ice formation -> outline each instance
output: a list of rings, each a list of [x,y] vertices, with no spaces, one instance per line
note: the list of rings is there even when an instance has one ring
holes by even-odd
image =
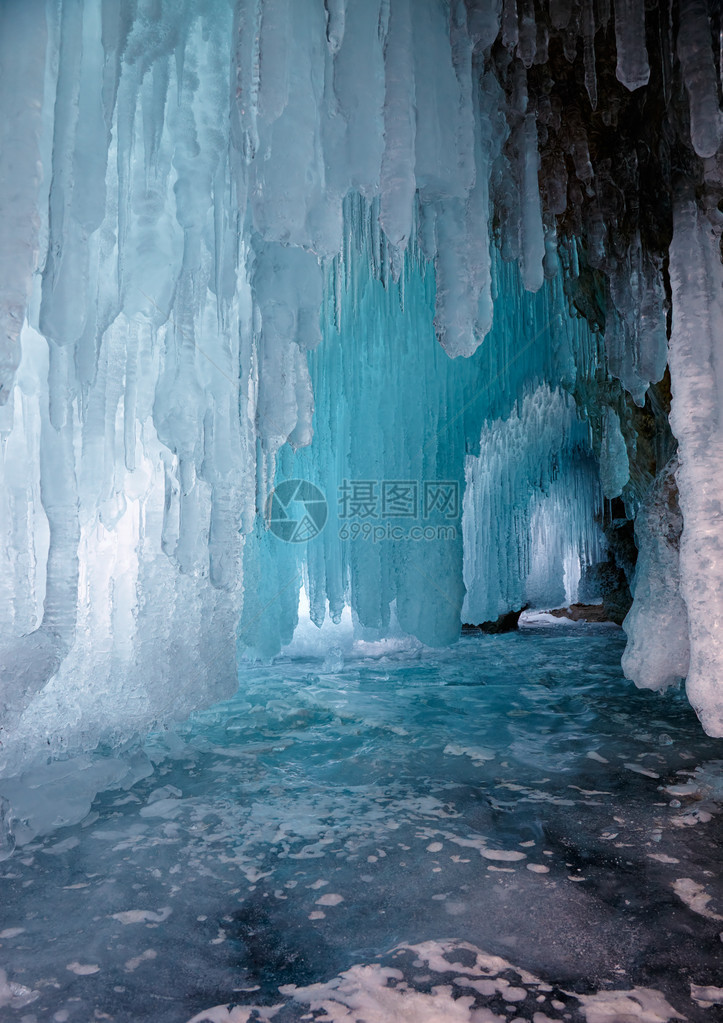
[[[466,622],[493,621],[511,608],[519,609],[528,604],[553,607],[575,600],[580,566],[599,561],[601,537],[595,521],[600,501],[599,489],[591,485],[597,471],[589,446],[589,430],[578,419],[570,397],[545,385],[527,396],[507,419],[488,422],[483,429],[479,456],[468,456],[466,469],[465,512],[465,581],[467,590],[463,616]]]
[[[383,632],[393,612],[404,630],[431,645],[453,642],[463,613],[484,616],[529,599],[558,598],[605,546],[595,520],[603,492],[632,520],[670,456],[665,381],[668,333],[681,510],[680,593],[687,610],[691,699],[709,732],[723,734],[723,651],[717,614],[721,586],[719,476],[721,110],[720,11],[704,0],[646,6],[633,0],[550,3],[479,0],[192,0],[186,3],[28,0],[0,5],[0,474],[0,659],[4,771],[36,753],[121,738],[233,691],[238,651],[272,657],[293,635],[302,580],[316,624],[350,606],[359,626]],[[464,520],[436,512],[425,526],[456,529],[421,541],[342,532],[339,486],[384,483],[456,485]],[[268,497],[276,482],[307,478],[324,491],[330,512],[324,531],[304,544],[284,544],[268,527]],[[653,590],[641,583],[647,613],[629,618],[631,649],[643,650],[636,622],[663,621]],[[656,668],[644,658],[631,673],[646,685],[666,685],[673,662]]]
[[[689,627],[687,607],[680,590],[679,550],[683,521],[679,505],[676,481],[677,459],[673,459],[657,478],[636,518],[635,526],[638,555],[633,605],[625,621],[625,626],[629,639],[622,661],[623,671],[643,688],[661,689],[676,683],[689,673]]]
[[[686,685],[689,699],[709,733],[723,735],[723,693],[720,680],[723,667],[723,639],[720,634],[720,601],[723,567],[723,511],[718,483],[723,477],[723,370],[721,344],[723,337],[723,301],[720,246],[714,244],[715,234],[690,201],[680,204],[676,211],[674,236],[671,248],[671,281],[673,292],[673,317],[670,347],[670,366],[674,395],[670,421],[679,444],[680,466],[676,475],[684,524],[680,541],[680,590],[687,609],[689,626],[690,662]]]

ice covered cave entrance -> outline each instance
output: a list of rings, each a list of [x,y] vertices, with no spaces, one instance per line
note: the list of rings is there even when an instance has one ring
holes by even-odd
[[[721,842],[723,699],[723,442],[723,20],[714,0],[5,0],[0,1],[0,1019],[21,1023],[329,1021],[348,1023],[660,1023],[715,1020],[723,1005]]]

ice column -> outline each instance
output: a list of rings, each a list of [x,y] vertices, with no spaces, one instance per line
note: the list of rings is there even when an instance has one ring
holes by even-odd
[[[723,736],[723,509],[720,483],[723,478],[723,277],[719,248],[719,233],[692,201],[680,203],[675,211],[674,235],[670,251],[670,270],[673,299],[673,314],[669,356],[673,397],[670,422],[679,444],[680,464],[676,474],[684,525],[680,545],[680,586],[689,619],[690,663],[686,686],[689,699],[709,735]]]
[[[687,676],[689,661],[688,616],[681,592],[679,549],[683,521],[678,502],[676,475],[678,463],[675,458],[658,476],[635,519],[635,534],[638,553],[634,585],[634,603],[623,624],[628,640],[622,663],[624,674],[642,688],[661,690]]]

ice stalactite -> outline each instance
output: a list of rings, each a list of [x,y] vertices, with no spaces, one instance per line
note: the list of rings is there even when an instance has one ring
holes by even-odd
[[[601,444],[600,463],[600,477],[603,493],[606,498],[611,499],[620,496],[629,478],[629,460],[625,440],[622,434],[619,416],[613,409],[608,407],[604,412]]]
[[[647,84],[650,77],[650,70],[645,38],[645,4],[634,0],[614,0],[617,53],[617,77],[627,89],[634,90]]]
[[[702,0],[683,0],[680,6],[680,27],[677,49],[689,102],[691,129],[691,140],[696,153],[701,157],[714,157],[723,143],[723,113],[720,108],[718,98],[718,85],[712,51],[710,27],[706,3]]]
[[[45,6],[42,0],[31,0],[24,4],[3,4],[0,8],[0,109],[2,113],[0,124],[0,406],[8,401],[21,353],[20,334],[30,296],[39,238],[38,193],[41,179],[40,156],[40,141],[45,80],[46,36]]]
[[[723,303],[723,272],[720,259],[720,229],[714,231],[708,218],[690,201],[680,204],[676,210],[673,241],[671,245],[671,280],[673,292],[673,317],[669,355],[673,396],[670,422],[679,445],[680,464],[676,474],[684,526],[680,542],[680,589],[686,606],[689,625],[690,663],[686,685],[688,696],[709,734],[723,736],[723,622],[721,618],[721,593],[723,589],[723,514],[719,484],[723,476]]]
[[[537,144],[537,133],[535,119],[531,113],[525,113],[521,133],[521,187],[520,246],[524,286],[528,291],[537,291],[543,284],[543,261],[545,249],[538,175],[539,171],[539,158]]]

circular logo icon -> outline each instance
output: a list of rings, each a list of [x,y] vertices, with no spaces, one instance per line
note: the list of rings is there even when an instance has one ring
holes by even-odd
[[[291,543],[301,543],[312,539],[319,534],[324,527],[328,517],[328,508],[326,499],[322,491],[316,486],[308,481],[300,479],[291,479],[279,483],[269,496],[266,506],[266,518],[270,531],[281,540]]]

